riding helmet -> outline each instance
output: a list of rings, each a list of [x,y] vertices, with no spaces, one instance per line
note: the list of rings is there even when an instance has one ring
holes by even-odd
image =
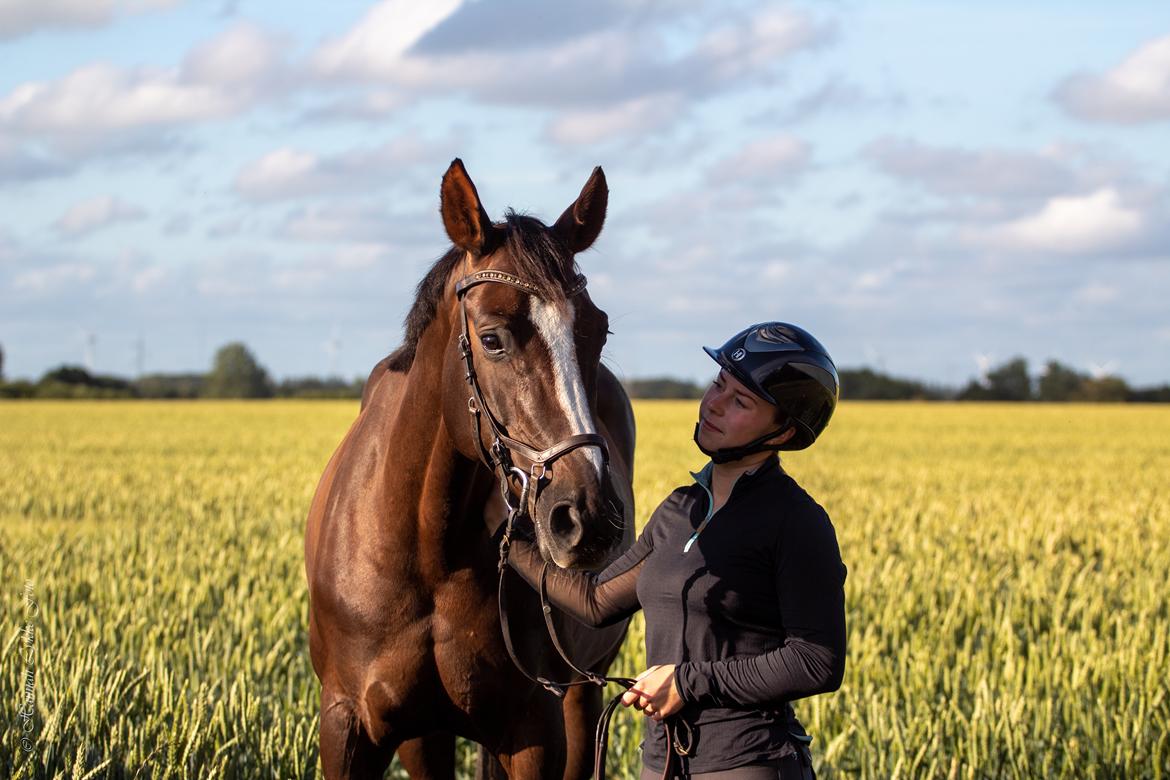
[[[783,431],[791,424],[797,431],[788,441],[776,449],[799,450],[810,446],[826,427],[835,409],[839,395],[839,379],[835,365],[824,346],[808,332],[798,326],[781,322],[767,322],[754,325],[738,333],[718,349],[703,347],[706,353],[759,397],[778,407],[790,419],[783,425]]]

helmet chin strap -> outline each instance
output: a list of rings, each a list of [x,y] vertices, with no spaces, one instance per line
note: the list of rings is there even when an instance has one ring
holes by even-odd
[[[787,418],[780,428],[765,434],[743,445],[715,450],[711,450],[703,446],[699,441],[699,434],[701,423],[696,423],[693,438],[698,448],[716,464],[723,464],[738,460],[748,455],[769,451],[775,452],[780,450],[781,444],[765,444],[768,440],[783,434],[791,425],[791,418]]]

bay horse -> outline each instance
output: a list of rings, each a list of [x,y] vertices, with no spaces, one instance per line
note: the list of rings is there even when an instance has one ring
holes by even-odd
[[[424,276],[406,321],[403,345],[375,366],[365,385],[360,412],[323,471],[308,513],[305,542],[311,659],[321,686],[319,747],[325,778],[380,778],[396,753],[412,778],[453,778],[455,734],[479,743],[479,775],[521,778],[583,778],[590,775],[595,722],[601,710],[601,690],[591,685],[573,687],[560,699],[538,687],[512,663],[504,645],[496,602],[497,548],[483,521],[518,501],[516,484],[500,482],[490,466],[494,430],[522,449],[510,451],[512,465],[531,474],[531,518],[541,555],[561,566],[598,570],[632,544],[634,423],[629,400],[615,376],[599,361],[608,331],[608,316],[592,302],[573,258],[594,243],[604,223],[609,193],[603,171],[596,168],[576,199],[552,226],[510,211],[502,222],[492,223],[461,160],[455,159],[442,179],[439,211],[452,246]],[[572,673],[551,651],[536,593],[505,567],[508,618],[516,651],[538,675],[566,681]],[[626,622],[595,630],[555,612],[560,638],[579,667],[605,673],[625,637]],[[523,453],[559,447],[564,450],[538,463]]]

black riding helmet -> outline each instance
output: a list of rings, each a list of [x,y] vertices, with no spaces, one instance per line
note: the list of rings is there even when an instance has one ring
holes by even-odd
[[[811,445],[828,424],[838,400],[839,380],[834,363],[823,345],[802,328],[781,321],[755,324],[735,335],[720,348],[703,348],[717,363],[758,396],[779,409],[784,419],[776,430],[740,447],[709,451],[699,445],[700,449],[717,463],[733,461],[752,453],[770,450],[799,450]],[[795,427],[795,434],[782,445],[764,445],[766,441],[786,431],[790,427]],[[693,437],[698,445],[698,424]]]

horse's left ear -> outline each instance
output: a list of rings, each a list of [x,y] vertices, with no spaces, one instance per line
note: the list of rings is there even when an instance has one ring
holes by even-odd
[[[574,254],[589,248],[597,238],[601,231],[605,220],[608,197],[608,188],[603,169],[598,165],[594,170],[574,203],[567,208],[551,229],[561,238]]]
[[[447,234],[456,246],[478,257],[488,254],[498,245],[501,231],[494,227],[480,200],[476,189],[461,160],[456,157],[443,177],[441,185],[441,213]]]

